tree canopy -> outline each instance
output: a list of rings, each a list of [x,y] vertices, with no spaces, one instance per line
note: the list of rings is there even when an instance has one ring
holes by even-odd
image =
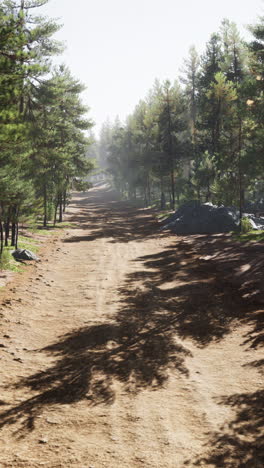
[[[64,65],[54,69],[51,58],[62,51],[62,46],[53,38],[54,34],[60,27],[56,22],[42,17],[38,11],[49,0],[4,0],[0,6],[0,218],[1,252],[4,244],[8,245],[11,231],[11,245],[17,245],[19,219],[35,214],[42,216],[44,227],[52,216],[56,220],[57,209],[59,208],[59,220],[61,221],[68,193],[75,178],[86,175],[92,167],[86,156],[86,152],[90,142],[85,133],[93,124],[86,116],[87,110],[81,102],[81,93],[84,87],[70,72]]]
[[[106,165],[115,185],[125,197],[142,199],[146,204],[159,203],[161,207],[172,207],[188,199],[197,199],[204,202],[239,206],[241,214],[250,206],[261,207],[264,212],[263,135],[264,54],[263,49],[264,34],[263,17],[256,24],[249,27],[253,37],[251,42],[247,43],[242,39],[235,23],[224,19],[218,32],[212,34],[205,48],[205,52],[199,56],[194,46],[190,47],[189,56],[185,59],[180,75],[180,81],[160,83],[157,79],[145,99],[140,100],[133,113],[129,116],[124,124],[107,122],[103,128],[99,144],[103,151],[101,155],[105,167]]]

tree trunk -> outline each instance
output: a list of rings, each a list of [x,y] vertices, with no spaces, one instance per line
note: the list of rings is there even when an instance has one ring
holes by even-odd
[[[147,178],[147,192],[148,204],[152,203],[151,202],[151,197],[150,182],[150,178],[148,173]]]
[[[175,209],[175,184],[174,175],[173,162],[173,158],[171,155],[171,162],[172,166],[171,173],[171,207],[174,211]]]
[[[19,248],[18,247],[18,232],[19,230],[18,226],[18,222],[14,225],[16,226],[15,235],[15,249]]]
[[[5,223],[4,222],[5,238],[5,246],[8,246],[8,243],[10,231],[10,218],[8,215],[8,217]]]
[[[44,209],[43,226],[43,227],[47,227],[47,191],[46,182],[44,185],[43,195]]]
[[[11,246],[16,246],[17,230],[17,224],[16,222],[12,222],[11,233]]]
[[[12,218],[11,237],[11,246],[17,247],[18,233],[18,221],[19,207],[17,206],[16,205],[13,209]]]
[[[144,193],[143,191],[144,195],[144,206],[147,207],[148,205],[147,193],[147,189],[148,188],[144,187]]]
[[[207,186],[206,201],[206,203],[209,202],[211,195],[210,187],[210,183],[208,180]]]
[[[0,220],[0,258],[1,258],[3,250],[4,244],[4,240],[3,229],[2,220]]]
[[[163,191],[161,193],[160,202],[160,206],[161,210],[165,210],[166,204],[165,195]]]
[[[64,214],[66,210],[67,197],[67,193],[65,189],[63,196],[63,210]]]
[[[244,206],[244,198],[243,177],[241,163],[241,156],[242,136],[242,122],[240,118],[239,128],[238,149],[238,167],[239,187],[239,218],[240,222],[239,224],[240,232],[242,232],[242,221]]]
[[[53,222],[55,228],[56,225],[57,217],[58,204],[58,200],[57,198],[55,206],[54,219],[54,224]]]
[[[63,220],[63,205],[62,194],[60,194],[59,201],[59,222],[62,222]]]

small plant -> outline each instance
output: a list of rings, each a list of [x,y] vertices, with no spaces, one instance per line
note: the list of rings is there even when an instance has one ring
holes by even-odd
[[[241,221],[241,233],[244,234],[248,233],[248,232],[252,231],[252,226],[249,219],[247,217],[243,217]]]

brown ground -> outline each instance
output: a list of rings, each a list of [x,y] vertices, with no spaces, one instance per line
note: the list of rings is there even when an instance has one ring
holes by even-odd
[[[261,303],[261,276],[263,260],[263,245],[240,246],[233,244],[228,236],[202,236],[178,237],[159,232],[157,224],[148,210],[139,210],[116,200],[106,188],[96,188],[86,194],[76,196],[71,206],[71,217],[79,224],[67,232],[64,240],[50,242],[39,263],[23,277],[12,282],[2,297],[0,336],[1,358],[0,435],[0,467],[44,467],[112,468],[155,467],[159,468],[204,467],[241,467],[264,468],[263,407],[263,307]]]

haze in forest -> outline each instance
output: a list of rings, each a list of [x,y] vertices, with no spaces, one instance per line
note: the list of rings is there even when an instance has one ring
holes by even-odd
[[[73,72],[87,87],[83,95],[84,102],[91,108],[90,114],[97,126],[93,128],[97,132],[108,116],[112,121],[118,114],[122,121],[132,111],[139,100],[144,97],[156,78],[163,80],[168,78],[172,81],[178,76],[183,60],[187,56],[190,46],[194,45],[199,53],[203,52],[211,34],[219,29],[222,19],[226,18],[236,22],[241,33],[248,40],[250,35],[246,28],[248,24],[255,23],[259,15],[263,14],[264,0],[243,1],[239,0],[223,0],[219,2],[208,0],[190,0],[186,2],[175,0],[136,0],[132,2],[120,0],[89,2],[85,0],[77,0],[73,3],[68,0],[51,0],[48,4],[42,8],[42,13],[58,19],[63,26],[56,37],[66,43],[66,49],[62,56],[55,59],[57,63],[65,62]]]

